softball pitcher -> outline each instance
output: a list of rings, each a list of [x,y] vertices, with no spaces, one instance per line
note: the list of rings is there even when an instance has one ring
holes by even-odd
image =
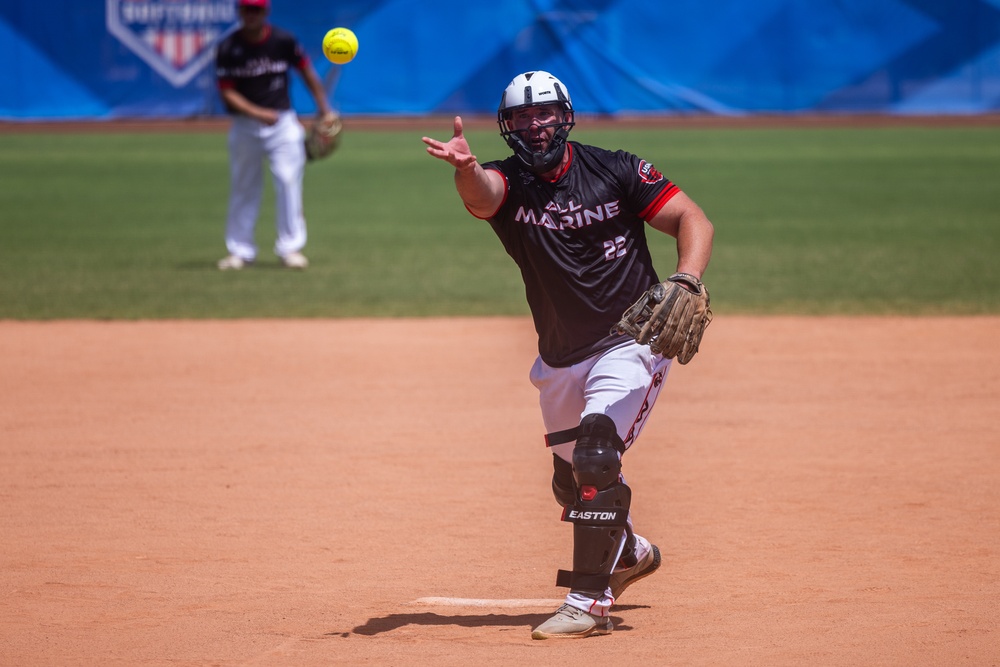
[[[710,259],[715,229],[700,207],[650,163],[624,151],[614,152],[567,140],[575,118],[569,90],[548,72],[534,71],[518,75],[504,90],[498,110],[499,131],[514,154],[506,159],[480,164],[470,150],[460,117],[455,118],[453,136],[445,142],[423,137],[428,154],[452,164],[458,194],[471,214],[488,222],[520,269],[537,334],[539,353],[529,377],[539,392],[541,412],[553,458],[552,490],[563,511],[563,520],[573,523],[573,569],[557,573],[556,585],[570,588],[563,605],[531,633],[534,639],[580,637],[611,632],[610,609],[629,585],[653,573],[661,563],[659,549],[634,531],[629,510],[632,492],[621,472],[621,457],[639,438],[677,351],[664,352],[666,333],[651,341],[648,324],[642,336],[622,336],[623,314],[657,311],[665,305],[649,298],[650,285],[704,297],[701,330],[711,318],[701,277]],[[654,268],[645,233],[646,224],[677,239],[677,273],[661,284]],[[682,325],[683,364],[696,350],[701,336],[691,337],[693,326]]]

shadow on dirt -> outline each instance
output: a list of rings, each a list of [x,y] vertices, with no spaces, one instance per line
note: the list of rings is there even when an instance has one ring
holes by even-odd
[[[436,626],[453,625],[461,627],[480,627],[503,626],[533,628],[547,619],[552,612],[525,614],[442,615],[430,612],[423,613],[395,614],[369,619],[365,624],[355,627],[351,632],[331,632],[326,635],[346,637],[352,635],[373,636],[409,625]],[[616,632],[630,630],[630,626],[624,625],[621,617],[612,614],[612,618]],[[615,612],[647,608],[647,605],[624,605],[615,607]]]

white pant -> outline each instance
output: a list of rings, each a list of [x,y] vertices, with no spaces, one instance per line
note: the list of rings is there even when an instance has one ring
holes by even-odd
[[[604,414],[612,418],[627,450],[636,441],[647,421],[669,371],[671,361],[651,352],[650,347],[630,342],[567,368],[553,368],[538,358],[531,370],[530,379],[540,393],[540,404],[544,425],[548,433],[570,429],[578,425],[586,414]],[[597,616],[608,616],[613,603],[609,588],[602,597],[596,600],[570,591],[565,600],[567,604]],[[575,441],[551,447],[552,453],[571,463]],[[627,521],[631,530],[632,520],[630,511]]]
[[[569,429],[579,425],[584,415],[591,414],[605,414],[613,420],[627,450],[638,437],[651,411],[669,370],[671,361],[651,352],[650,347],[630,342],[566,368],[551,367],[538,357],[530,373],[531,382],[540,392],[540,404],[544,426],[548,433]],[[551,447],[553,453],[571,463],[575,441]]]
[[[306,160],[304,145],[305,131],[293,109],[281,114],[277,123],[270,126],[244,116],[234,116],[228,137],[231,184],[225,239],[228,252],[245,260],[255,260],[258,251],[254,236],[263,188],[263,160],[268,160],[275,191],[277,237],[274,250],[277,255],[282,256],[301,250],[306,244],[306,223],[303,213],[303,183]]]

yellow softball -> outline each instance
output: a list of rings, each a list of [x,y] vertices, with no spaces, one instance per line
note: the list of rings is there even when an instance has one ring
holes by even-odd
[[[322,46],[325,57],[332,62],[336,64],[345,64],[353,60],[357,53],[358,49],[358,41],[356,35],[350,29],[339,27],[327,32],[323,39]]]

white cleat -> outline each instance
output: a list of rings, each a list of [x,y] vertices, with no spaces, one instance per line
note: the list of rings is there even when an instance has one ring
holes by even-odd
[[[300,252],[292,252],[282,257],[281,260],[283,264],[286,268],[302,270],[307,268],[309,264],[308,259]]]
[[[531,634],[532,639],[583,638],[593,635],[602,635],[612,633],[613,625],[609,617],[600,617],[594,616],[567,604],[563,604],[552,617],[534,629]]]
[[[649,545],[646,556],[633,567],[626,569],[617,569],[612,573],[609,584],[612,592],[612,596],[617,604],[618,599],[627,587],[639,580],[652,574],[661,566],[661,555],[657,546],[651,544],[640,536],[636,537]]]
[[[241,270],[248,264],[253,263],[243,259],[236,255],[232,255],[232,254],[218,261],[217,268],[222,271],[233,270]]]

